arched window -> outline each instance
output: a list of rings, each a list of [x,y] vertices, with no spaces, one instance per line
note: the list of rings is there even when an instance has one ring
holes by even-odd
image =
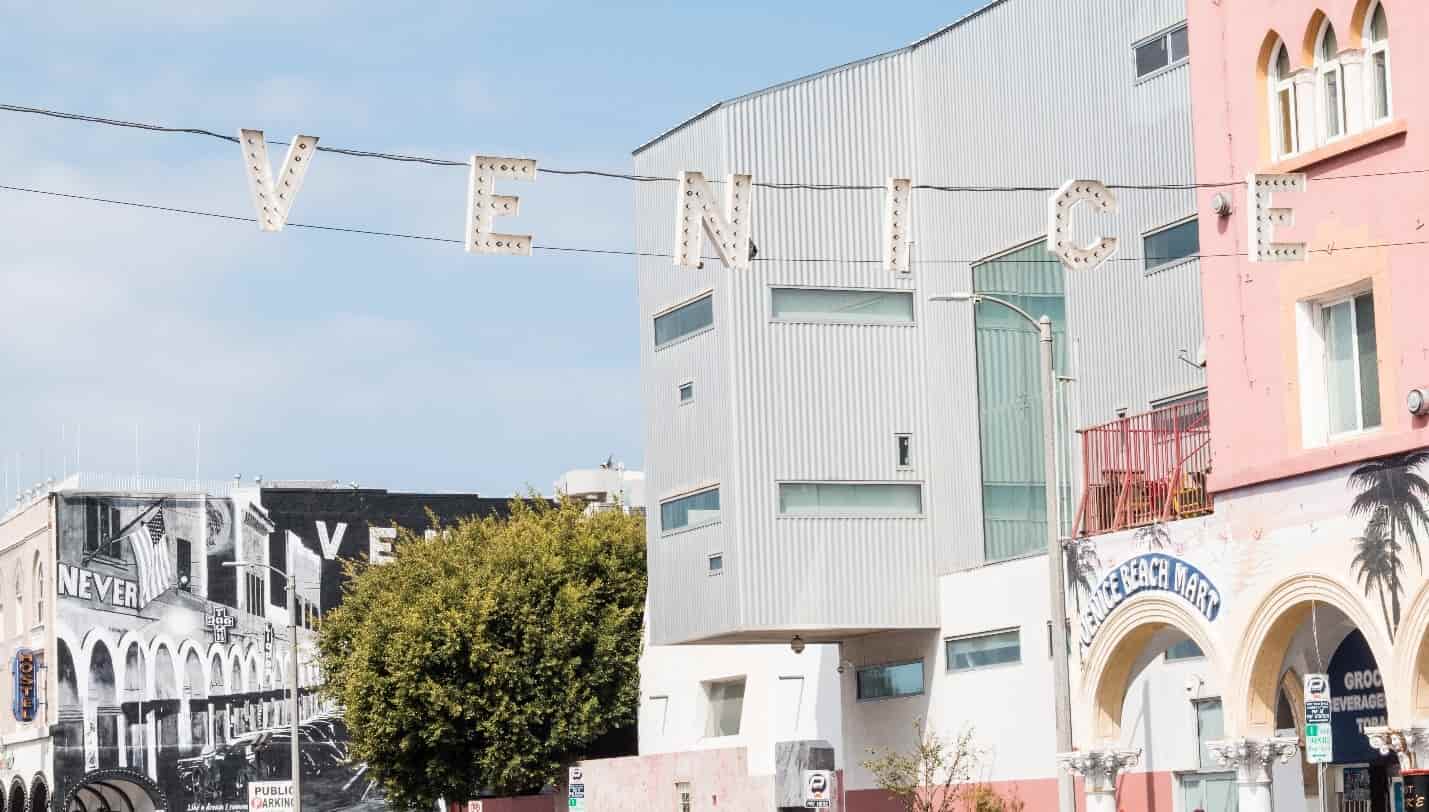
[[[24,634],[27,616],[25,612],[24,601],[24,577],[22,564],[17,564],[14,573],[13,584],[15,603],[15,633],[19,635]]]
[[[33,622],[36,627],[45,624],[45,607],[47,592],[44,564],[37,553],[34,568],[34,617]]]
[[[1338,59],[1339,45],[1333,26],[1328,19],[1323,22],[1317,39],[1315,51],[1315,65],[1322,102],[1320,113],[1322,141],[1328,141],[1342,136],[1345,131],[1345,93],[1342,67]]]
[[[1283,42],[1276,44],[1269,66],[1269,85],[1271,100],[1272,137],[1276,159],[1291,155],[1299,150],[1296,101],[1296,92],[1290,66],[1289,53]]]
[[[1368,95],[1372,123],[1378,123],[1389,119],[1392,113],[1387,16],[1382,3],[1376,2],[1372,12],[1368,15],[1363,39],[1366,44],[1366,61],[1370,91]]]

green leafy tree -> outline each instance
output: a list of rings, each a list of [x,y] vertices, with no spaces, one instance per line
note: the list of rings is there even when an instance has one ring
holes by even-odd
[[[327,694],[342,707],[351,733],[351,754],[385,790],[390,804],[401,809],[429,809],[437,799],[468,799],[483,793],[530,794],[555,781],[564,766],[583,755],[602,736],[635,723],[646,576],[644,519],[614,511],[585,515],[580,504],[569,500],[558,506],[513,500],[509,518],[468,519],[425,539],[404,531],[389,564],[350,563],[343,601],[320,625],[319,647]]]

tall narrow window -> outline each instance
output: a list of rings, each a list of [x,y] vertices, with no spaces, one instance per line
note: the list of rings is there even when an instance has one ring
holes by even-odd
[[[908,434],[899,434],[895,435],[896,447],[896,455],[897,467],[901,469],[908,469],[912,468],[912,450],[911,445],[912,437]]]
[[[1209,749],[1208,742],[1224,739],[1224,725],[1222,701],[1218,698],[1213,699],[1199,700],[1194,703],[1197,723],[1197,734],[1200,756],[1200,765],[1202,769],[1213,769],[1218,766],[1218,762]]]
[[[1328,141],[1339,137],[1345,133],[1345,106],[1343,69],[1338,59],[1339,49],[1336,35],[1332,24],[1326,19],[1321,29],[1316,50],[1316,66],[1322,101],[1321,115],[1323,140]]]
[[[692,812],[692,790],[689,782],[676,782],[677,804],[677,812]]]
[[[1375,124],[1390,118],[1392,107],[1391,103],[1388,31],[1387,19],[1382,3],[1377,3],[1369,19],[1364,39],[1367,44],[1367,64],[1371,89],[1370,99],[1372,116]]]
[[[1276,46],[1270,74],[1271,115],[1276,158],[1293,155],[1299,148],[1296,101],[1296,92],[1287,49],[1283,42]]]
[[[1033,554],[1046,550],[1045,464],[1043,459],[1042,396],[1037,328],[1007,308],[991,301],[978,302],[974,311],[977,371],[985,558],[993,562]],[[1053,323],[1056,369],[1066,369],[1068,328],[1062,267],[1040,241],[972,267],[974,291],[1009,301],[1036,318],[1046,314]],[[1062,486],[1058,491],[1061,516],[1073,516],[1070,487]],[[1070,432],[1059,432],[1062,459],[1068,459]]]
[[[1321,327],[1325,350],[1326,401],[1328,405],[1329,431],[1331,435],[1357,431],[1381,425],[1377,361],[1377,344],[1372,293],[1364,293],[1353,297],[1321,305]]]
[[[706,737],[721,737],[739,735],[741,726],[742,712],[745,690],[745,679],[742,677],[736,680],[708,683],[707,688],[709,703],[707,715]]]

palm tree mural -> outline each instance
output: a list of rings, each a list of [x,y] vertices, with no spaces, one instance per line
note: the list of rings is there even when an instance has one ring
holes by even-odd
[[[1134,534],[1135,540],[1149,550],[1164,550],[1170,542],[1170,535],[1165,526],[1159,522],[1155,522],[1137,529]]]
[[[1411,548],[1422,573],[1423,561],[1419,541],[1420,531],[1429,531],[1429,512],[1424,505],[1429,496],[1429,482],[1415,470],[1429,459],[1429,451],[1422,450],[1387,456],[1361,465],[1350,474],[1348,484],[1356,493],[1349,510],[1350,515],[1368,515],[1369,519],[1363,535],[1355,540],[1357,553],[1352,563],[1368,595],[1371,589],[1379,590],[1382,602],[1385,592],[1389,594],[1391,610],[1386,613],[1386,622],[1392,638],[1398,624],[1403,586],[1399,574],[1402,570],[1401,551],[1406,546]]]
[[[1387,510],[1378,510],[1370,520],[1363,535],[1354,539],[1356,546],[1356,554],[1351,563],[1359,581],[1363,584],[1366,598],[1373,592],[1377,593],[1391,641],[1393,641],[1400,619],[1400,600],[1402,563],[1399,558],[1399,545],[1393,539],[1389,529]],[[1386,593],[1390,596],[1390,604],[1386,603]]]
[[[1096,574],[1102,568],[1093,540],[1084,536],[1064,545],[1064,552],[1066,560],[1065,571],[1070,574],[1073,582],[1086,596],[1090,596],[1096,585],[1095,580]]]

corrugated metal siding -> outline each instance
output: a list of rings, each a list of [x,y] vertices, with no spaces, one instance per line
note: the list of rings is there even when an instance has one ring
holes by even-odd
[[[881,256],[882,196],[879,192],[758,190],[754,193],[754,238],[762,257],[827,261],[757,262],[750,272],[680,271],[663,258],[639,261],[650,491],[654,500],[707,479],[722,482],[722,525],[663,539],[652,529],[651,638],[658,644],[740,630],[799,627],[882,628],[937,626],[935,575],[984,561],[972,308],[962,303],[927,303],[928,296],[970,289],[969,261],[919,264],[909,276],[897,277],[866,261]],[[712,177],[743,170],[762,180],[883,184],[888,176],[912,176],[916,182],[968,185],[1053,184],[1075,175],[1126,183],[1192,180],[1188,70],[1180,67],[1140,84],[1134,82],[1131,44],[1184,18],[1184,0],[1061,2],[1054,0],[1006,0],[923,44],[728,103],[640,151],[637,172],[666,175],[697,167]],[[1113,262],[1067,281],[1076,381],[1063,389],[1065,412],[1083,425],[1108,418],[1119,403],[1138,410],[1170,389],[1199,386],[1199,372],[1174,357],[1200,344],[1195,263],[1146,278],[1137,262]],[[986,258],[1039,237],[1045,227],[1046,192],[959,194],[919,192],[913,202],[915,261]],[[895,519],[779,518],[776,483],[791,480],[923,481],[926,517]],[[768,289],[775,284],[908,289],[917,295],[915,326],[770,323]],[[1191,192],[1125,192],[1114,225],[1123,257],[1139,257],[1142,232],[1194,213]],[[716,288],[716,332],[657,354],[649,349],[650,316],[704,287]],[[673,185],[637,185],[637,243],[642,250],[670,251]],[[700,385],[698,413],[682,417],[673,390],[690,369],[719,388]],[[897,471],[893,434],[913,433],[915,469]],[[702,562],[711,545],[725,547],[725,576],[705,577]]]

